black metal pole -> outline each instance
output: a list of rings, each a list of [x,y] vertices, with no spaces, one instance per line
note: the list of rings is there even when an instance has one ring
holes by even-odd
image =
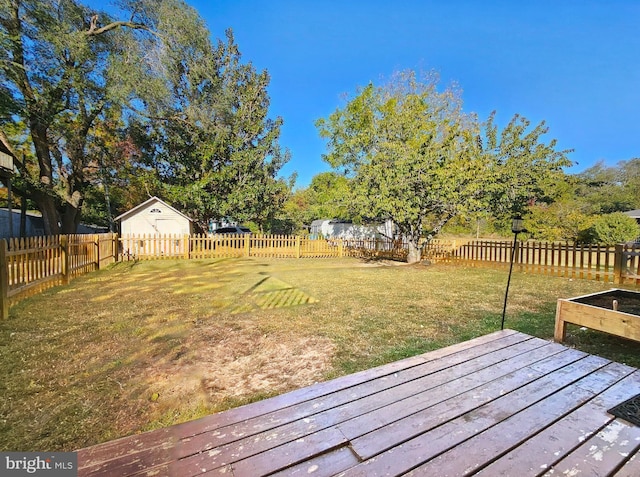
[[[504,328],[506,311],[507,304],[507,300],[509,288],[513,267],[515,253],[517,242],[517,237],[519,232],[514,232],[514,240],[511,255],[510,266],[505,294],[503,309],[502,316],[501,326],[501,330],[505,329]]]

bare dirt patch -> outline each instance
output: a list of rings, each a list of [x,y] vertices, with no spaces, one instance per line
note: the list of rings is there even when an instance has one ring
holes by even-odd
[[[373,258],[375,259],[362,259],[357,266],[362,267],[389,267],[408,266],[407,262],[397,260],[383,259]]]
[[[330,339],[316,336],[298,336],[277,334],[265,335],[247,325],[242,325],[240,329],[205,328],[191,335],[176,353],[169,357],[150,364],[146,371],[149,395],[157,399],[160,404],[199,401],[207,407],[216,409],[231,398],[241,400],[257,394],[271,395],[312,384],[322,378],[331,367],[335,346]]]

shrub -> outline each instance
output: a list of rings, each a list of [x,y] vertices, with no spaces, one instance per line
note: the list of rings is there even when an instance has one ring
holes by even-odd
[[[574,241],[584,241],[583,231],[588,230],[593,224],[594,218],[577,209],[573,204],[555,203],[548,205],[536,205],[529,208],[529,212],[525,225],[531,237],[538,240],[555,241],[563,240]]]
[[[634,219],[620,212],[616,212],[610,214],[602,215],[596,218],[592,227],[588,230],[588,234],[584,234],[591,240],[605,245],[612,245],[627,242],[636,239],[640,234],[640,227]]]

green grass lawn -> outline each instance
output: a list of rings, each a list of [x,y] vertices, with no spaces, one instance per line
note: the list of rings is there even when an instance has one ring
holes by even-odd
[[[507,271],[440,265],[428,266],[384,265],[353,259],[296,260],[230,259],[225,260],[128,262],[76,279],[68,286],[55,288],[13,306],[8,320],[0,321],[0,450],[71,450],[115,438],[184,421],[317,382],[487,334],[499,329]],[[556,299],[610,289],[611,285],[595,282],[513,273],[505,326],[547,339],[553,336]],[[640,368],[639,344],[570,326],[568,343],[583,350]]]

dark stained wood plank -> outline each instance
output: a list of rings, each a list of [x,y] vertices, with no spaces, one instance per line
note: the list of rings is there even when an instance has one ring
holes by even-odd
[[[464,393],[468,393],[496,380],[496,394],[503,392],[507,389],[512,389],[525,383],[521,377],[511,380],[513,374],[516,370],[524,368],[531,364],[552,356],[556,358],[558,354],[558,348],[545,346],[519,355],[509,360],[504,360],[470,374],[456,378],[455,375],[446,375],[447,380],[438,386],[408,397],[399,396],[383,408],[367,413],[337,425],[349,439],[354,439],[414,414]],[[529,372],[525,378],[526,382],[532,381],[537,377],[543,376],[541,372]],[[573,353],[565,348],[559,352],[568,353],[575,361],[585,356],[580,353]],[[484,388],[485,398],[490,399]]]
[[[78,453],[78,465],[80,469],[87,467],[91,467],[107,460],[111,460],[123,456],[129,456],[137,452],[148,449],[158,447],[170,448],[174,445],[176,440],[170,428],[165,428],[122,438],[79,450]]]
[[[614,477],[636,477],[640,476],[640,453],[636,453],[633,457],[624,464],[614,475]]]
[[[587,379],[578,382],[500,422],[486,430],[476,435],[407,474],[409,476],[421,476],[438,475],[442,477],[472,475],[478,469],[495,460],[512,448],[579,408],[601,392],[631,373],[633,369],[615,363],[611,364],[592,373]],[[588,390],[584,385],[585,381],[589,382]]]
[[[497,353],[491,353],[445,369],[433,374],[382,391],[359,400],[347,403],[335,409],[340,414],[335,416],[335,422],[345,422],[339,428],[350,438],[375,429],[362,426],[375,416],[389,416],[390,406],[401,409],[403,417],[410,413],[410,402],[418,410],[446,399],[448,395],[454,395],[464,390],[498,378],[513,370],[515,366],[506,366],[507,362],[517,362],[521,368],[562,351],[562,347],[551,346],[547,343],[533,341],[512,346]],[[425,406],[425,402],[431,403]]]
[[[159,466],[154,467],[145,469],[137,473],[133,474],[127,477],[160,477],[169,476],[173,477],[170,471],[169,464],[170,463],[166,463]],[[229,470],[229,476],[232,476],[230,469]]]
[[[496,346],[505,347],[494,350],[490,348],[474,347],[385,376],[373,381],[367,381],[322,397],[308,401],[240,422],[231,427],[227,426],[205,433],[182,439],[176,446],[177,455],[182,458],[202,451],[216,448],[238,442],[237,446],[244,446],[245,451],[250,450],[241,442],[263,433],[305,420],[329,422],[325,427],[378,408],[398,398],[395,394],[400,386],[407,396],[426,388],[436,386],[450,378],[446,376],[440,380],[433,376],[444,370],[454,368],[462,375],[468,374],[487,366],[533,349],[549,346],[548,342],[538,339],[521,340],[522,335],[510,335],[501,340]],[[290,439],[295,439],[319,429],[312,426],[306,426],[302,433],[290,435]],[[317,420],[313,416],[332,410],[336,414],[342,414],[331,421],[321,415]],[[289,435],[288,430],[277,434],[282,438]],[[278,445],[283,442],[273,442],[272,445]]]
[[[473,408],[454,419],[448,418],[444,424],[435,427],[428,421],[437,421],[438,417],[431,412],[424,415],[418,420],[415,415],[386,427],[380,432],[371,433],[352,441],[352,447],[359,456],[368,460],[342,473],[345,476],[398,475],[409,471],[432,458],[448,450],[463,441],[539,401],[551,396],[555,399],[569,399],[572,393],[589,394],[587,390],[573,383],[580,380],[583,387],[587,381],[598,378],[589,378],[592,372],[610,363],[606,360],[591,355],[576,363],[572,364],[478,407]],[[470,397],[456,404],[461,407],[469,406]]]
[[[310,476],[317,477],[329,477],[339,473],[361,462],[349,447],[341,447],[308,460],[300,464],[289,467],[281,471],[274,473],[269,477],[306,477]]]
[[[211,469],[234,463],[269,451],[273,449],[278,449],[292,442],[301,442],[331,427],[333,423],[330,415],[323,414],[293,422],[281,427],[257,434],[252,435],[238,441],[225,444],[181,459],[175,466],[176,472],[180,475],[193,475],[198,469],[203,468]]]
[[[455,376],[475,375],[476,369],[483,369],[484,373],[479,375],[485,380],[494,380],[500,373],[505,374],[507,369],[500,371],[500,366],[504,367],[505,359],[510,356],[522,367],[567,349],[563,346],[540,340],[530,340],[509,347],[497,353],[490,353],[415,380],[372,394],[360,399],[348,401],[339,406],[322,411],[324,406],[317,405],[319,412],[280,426],[259,432],[264,427],[257,418],[238,425],[234,430],[234,435],[244,435],[241,439],[231,442],[223,440],[216,446],[211,445],[211,435],[207,440],[196,438],[198,444],[194,447],[192,441],[187,442],[191,449],[214,450],[211,452],[197,453],[180,461],[180,471],[186,475],[201,467],[219,466],[255,455],[294,440],[303,438],[308,435],[367,412],[382,415],[387,412],[376,412],[379,408],[396,402],[404,397],[428,393],[433,401],[438,402],[444,400],[442,390],[437,388],[451,380],[453,372]],[[450,387],[451,392],[459,392],[460,382]],[[358,435],[366,431],[365,427],[361,427]],[[182,457],[186,452],[178,452]],[[489,362],[484,358],[491,356]],[[495,363],[488,367],[488,363]]]
[[[621,419],[617,418],[595,434],[586,439],[584,443],[554,466],[546,475],[609,475],[619,468],[623,463],[640,450],[640,428]]]
[[[398,444],[413,438],[460,416],[467,415],[475,409],[490,405],[495,406],[509,400],[521,404],[535,398],[541,399],[558,387],[566,385],[607,364],[608,361],[594,357],[589,356],[547,374],[532,370],[526,373],[516,371],[504,377],[450,399],[430,408],[388,425],[381,429],[352,440],[352,447],[363,460],[371,457]],[[473,418],[468,415],[467,420]]]
[[[552,466],[580,445],[589,435],[597,432],[612,421],[615,417],[605,412],[616,404],[626,400],[640,392],[640,372],[629,367],[633,372],[598,396],[543,431],[531,437],[525,442],[486,467],[476,474],[488,477],[518,475],[519,477],[536,476]]]
[[[79,475],[85,475],[110,477],[129,476],[167,463],[173,460],[173,447],[162,446],[158,446],[124,456],[120,456],[116,459],[112,459],[86,466],[79,470]]]
[[[332,449],[347,445],[348,441],[337,428],[328,428],[301,439],[286,444],[272,450],[232,464],[233,473],[237,476],[251,476],[266,475],[291,466],[320,455]]]

